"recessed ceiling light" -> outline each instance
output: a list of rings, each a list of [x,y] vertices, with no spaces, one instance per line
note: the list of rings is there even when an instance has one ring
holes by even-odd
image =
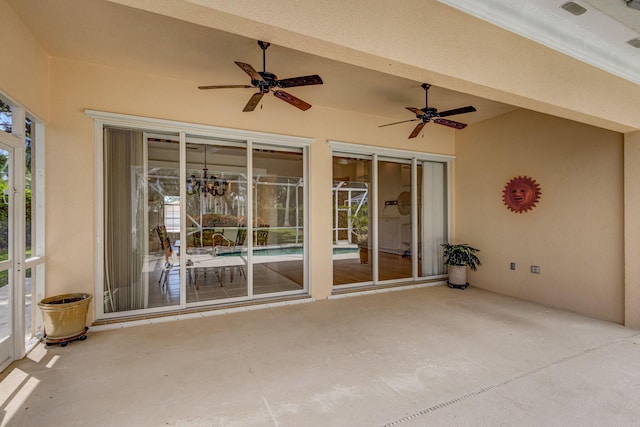
[[[640,48],[640,37],[639,37],[632,39],[628,41],[627,42],[627,43],[636,48]]]
[[[569,2],[564,3],[561,7],[563,9],[577,16],[582,14],[586,12],[588,10],[587,9],[580,5],[574,2],[569,1]]]
[[[640,0],[626,0],[627,5],[628,7],[640,10]]]

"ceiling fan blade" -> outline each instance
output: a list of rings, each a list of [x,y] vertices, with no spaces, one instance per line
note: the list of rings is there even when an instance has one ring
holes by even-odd
[[[253,111],[260,102],[265,93],[261,92],[258,92],[253,95],[245,106],[243,110],[243,112],[249,112]]]
[[[424,126],[425,126],[426,122],[420,122],[414,129],[413,131],[408,138],[410,138],[408,139],[414,138],[420,133]]]
[[[236,66],[237,65],[250,76],[252,80],[262,81],[264,80],[262,76],[250,65],[242,62],[235,61]]]
[[[276,90],[274,92],[274,96],[304,111],[308,110],[311,106],[311,105],[292,95],[284,91]]]
[[[457,129],[461,129],[466,128],[467,124],[462,123],[446,119],[437,118],[432,121],[435,123],[443,125]]]
[[[317,75],[308,75],[310,76],[305,76],[283,79],[277,81],[277,86],[283,88],[295,87],[299,86],[323,84],[322,79]]]
[[[417,108],[413,107],[404,107],[408,110],[412,112],[417,115],[423,115],[424,113],[423,111]]]
[[[419,119],[415,118],[417,119],[412,119],[395,122],[382,125],[378,126],[380,127],[384,127],[388,126],[393,125],[419,120]]]
[[[212,85],[208,86],[198,86],[198,89],[218,89],[237,88],[251,88],[254,86],[246,85]]]
[[[477,110],[472,106],[466,106],[468,107],[464,107],[445,111],[438,113],[439,118],[440,117],[444,117],[452,115],[462,114],[465,113],[474,112]]]

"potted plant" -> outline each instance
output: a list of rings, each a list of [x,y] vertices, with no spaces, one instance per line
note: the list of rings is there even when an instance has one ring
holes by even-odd
[[[449,287],[464,289],[469,285],[466,279],[467,274],[466,270],[468,266],[472,271],[477,271],[477,266],[481,265],[479,258],[474,254],[480,251],[466,244],[453,244],[445,243],[443,245],[444,265],[448,266],[449,277],[448,282]]]
[[[369,251],[368,244],[368,210],[366,206],[363,206],[354,214],[349,217],[351,224],[351,233],[353,234],[355,242],[358,244],[359,250],[359,255],[361,264],[368,264],[368,255]]]

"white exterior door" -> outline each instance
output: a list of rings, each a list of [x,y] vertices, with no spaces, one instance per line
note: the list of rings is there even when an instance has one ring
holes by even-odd
[[[14,345],[14,303],[16,275],[15,244],[17,236],[15,230],[19,228],[15,223],[15,209],[14,205],[15,195],[14,179],[15,175],[15,156],[14,149],[7,145],[0,143],[0,367],[13,360],[15,352]]]

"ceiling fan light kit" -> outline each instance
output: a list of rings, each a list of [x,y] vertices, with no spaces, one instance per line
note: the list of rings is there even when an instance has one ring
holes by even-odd
[[[276,75],[270,72],[266,71],[266,51],[270,43],[262,41],[257,41],[263,52],[263,72],[258,72],[249,64],[237,61],[234,63],[239,67],[251,78],[251,85],[223,85],[199,86],[198,88],[203,90],[210,89],[249,88],[257,88],[259,91],[253,94],[245,106],[243,112],[253,112],[266,93],[273,92],[274,96],[303,111],[308,110],[312,105],[280,89],[286,88],[302,86],[323,84],[321,77],[317,75],[302,76],[279,80]]]

